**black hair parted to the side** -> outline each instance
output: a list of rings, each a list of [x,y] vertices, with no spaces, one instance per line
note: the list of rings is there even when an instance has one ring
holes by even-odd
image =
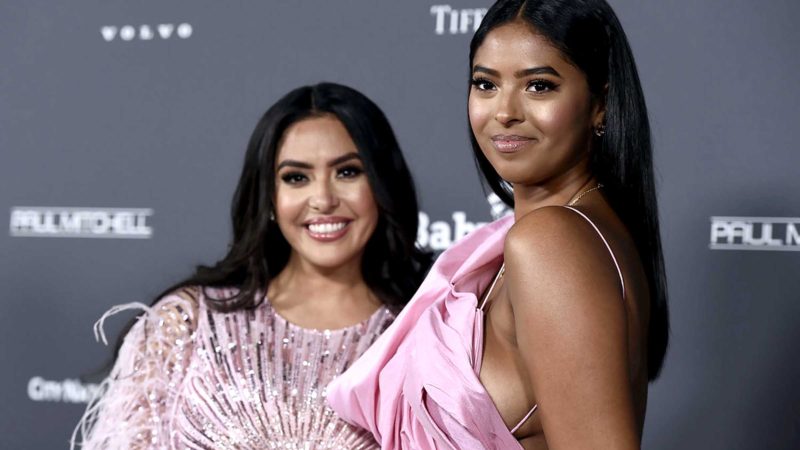
[[[605,100],[605,135],[594,140],[591,150],[590,165],[593,175],[603,184],[606,197],[633,237],[646,273],[650,291],[650,318],[648,332],[648,378],[653,381],[659,375],[668,346],[669,332],[666,277],[660,235],[650,129],[646,105],[633,54],[617,16],[605,0],[499,0],[489,9],[471,41],[469,60],[471,76],[475,54],[489,33],[499,26],[516,21],[525,22],[545,38],[585,75],[592,95],[596,98]],[[514,205],[512,189],[497,173],[483,154],[471,130],[470,135],[474,156],[488,186],[508,205]]]

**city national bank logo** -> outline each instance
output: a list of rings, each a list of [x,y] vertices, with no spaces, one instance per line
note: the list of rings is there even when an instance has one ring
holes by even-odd
[[[10,235],[14,237],[60,237],[83,238],[127,238],[146,239],[152,237],[153,231],[146,221],[153,215],[153,209],[109,208],[78,208],[56,207],[15,207],[11,209],[10,226]]]
[[[193,33],[193,29],[190,23],[173,24],[167,22],[166,24],[150,25],[141,25],[135,26],[131,25],[117,26],[107,25],[100,28],[101,35],[106,42],[111,42],[116,40],[127,41],[135,41],[167,40],[172,38],[187,39],[191,37]]]
[[[474,33],[478,28],[483,18],[488,10],[487,8],[477,8],[455,9],[448,5],[433,5],[430,9],[430,13],[435,19],[435,33],[442,36],[446,32],[452,35]]]
[[[97,384],[83,383],[76,379],[57,380],[47,380],[39,376],[34,376],[28,381],[27,391],[29,399],[36,402],[88,403],[97,393],[101,387]]]
[[[711,217],[710,248],[716,250],[756,250],[779,251],[800,251],[800,218],[752,217]]]

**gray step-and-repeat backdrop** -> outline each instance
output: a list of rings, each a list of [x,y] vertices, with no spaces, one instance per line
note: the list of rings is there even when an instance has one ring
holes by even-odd
[[[73,1],[7,0],[0,3],[0,209],[9,227],[0,237],[0,449],[63,449],[94,385],[78,379],[102,363],[110,350],[93,341],[92,323],[113,304],[148,300],[166,286],[189,274],[195,264],[213,262],[223,254],[229,237],[228,208],[250,131],[264,109],[292,87],[327,80],[350,84],[374,99],[391,119],[418,183],[422,203],[421,244],[440,251],[480,222],[492,220],[492,204],[481,189],[468,146],[465,105],[468,41],[489,2],[482,0],[379,1],[369,0],[77,0]],[[800,70],[800,2],[793,0],[612,0],[636,53],[652,116],[672,316],[672,341],[662,378],[652,385],[643,447],[650,449],[800,449],[800,345],[800,91],[797,81]],[[109,321],[109,336],[117,332],[127,316]]]

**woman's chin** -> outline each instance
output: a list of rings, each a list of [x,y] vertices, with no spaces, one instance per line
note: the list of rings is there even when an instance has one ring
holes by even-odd
[[[351,264],[357,263],[358,259],[356,254],[351,254],[350,252],[336,251],[336,249],[321,249],[321,250],[308,255],[304,255],[302,258],[306,264],[321,271],[335,271]]]

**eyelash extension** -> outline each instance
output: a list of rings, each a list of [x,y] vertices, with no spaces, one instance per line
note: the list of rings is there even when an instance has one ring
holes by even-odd
[[[361,174],[365,171],[360,167],[354,165],[352,166],[346,166],[342,167],[337,170],[337,175],[339,175],[344,171],[349,171],[353,172],[353,177],[354,177]]]
[[[488,84],[492,86],[495,84],[491,82],[491,81],[484,78],[472,78],[469,83],[477,89],[481,90],[485,90],[487,89],[481,87],[482,84]]]
[[[281,180],[289,184],[295,184],[304,181],[305,175],[301,173],[297,172],[289,172],[280,176]]]
[[[541,91],[529,91],[535,93],[540,93],[550,91],[554,91],[558,89],[558,85],[549,80],[543,79],[536,79],[530,81],[527,86],[526,90],[535,85],[539,84],[547,90]]]
[[[557,90],[558,86],[557,84],[549,80],[543,79],[537,79],[529,82],[526,87],[526,90],[529,90],[531,86],[538,85],[544,88],[544,90],[538,91],[530,91],[536,93],[541,93],[549,91],[553,91]],[[470,80],[470,84],[479,90],[488,90],[494,87],[494,83],[484,78],[474,78]],[[485,84],[489,85],[489,87],[483,86]]]

